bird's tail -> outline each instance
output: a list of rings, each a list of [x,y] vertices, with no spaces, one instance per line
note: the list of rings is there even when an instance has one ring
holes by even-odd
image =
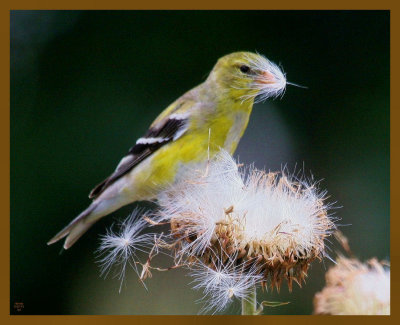
[[[73,220],[63,229],[52,238],[47,244],[50,245],[60,240],[65,237],[66,237],[64,244],[64,249],[68,249],[98,220],[104,215],[97,215],[96,210],[97,204],[92,203],[89,207],[80,214]]]

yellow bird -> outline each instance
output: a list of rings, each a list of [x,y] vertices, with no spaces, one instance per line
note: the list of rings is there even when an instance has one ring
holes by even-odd
[[[204,82],[184,94],[164,110],[151,125],[145,135],[137,140],[135,144],[122,159],[113,173],[90,192],[89,197],[94,200],[88,207],[47,243],[52,244],[65,237],[64,249],[68,249],[99,219],[130,203],[141,200],[151,200],[157,197],[158,193],[184,176],[184,170],[206,162],[222,148],[233,154],[247,126],[254,102],[283,94],[287,83],[285,76],[278,66],[261,55],[249,52],[236,52],[220,58]]]

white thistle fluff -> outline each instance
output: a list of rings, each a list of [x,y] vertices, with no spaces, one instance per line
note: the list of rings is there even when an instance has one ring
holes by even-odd
[[[326,192],[319,193],[314,185],[303,181],[296,181],[300,186],[296,189],[292,188],[294,183],[289,176],[283,174],[279,182],[270,174],[250,168],[247,177],[245,171],[239,169],[231,156],[226,151],[222,151],[210,164],[206,174],[191,181],[182,182],[160,196],[159,203],[162,207],[161,211],[162,219],[183,224],[181,236],[189,237],[195,235],[195,240],[182,242],[182,253],[189,253],[195,255],[203,254],[212,241],[216,241],[216,229],[218,225],[226,223],[235,224],[239,230],[235,239],[243,246],[247,244],[258,243],[279,254],[285,254],[288,249],[299,255],[305,255],[314,249],[329,232],[333,226],[328,218],[320,218],[320,214],[326,214],[327,205],[321,204]]]
[[[216,258],[213,263],[212,267],[206,265],[200,260],[193,264],[190,273],[193,278],[192,284],[194,289],[202,289],[204,294],[200,302],[204,302],[204,306],[201,312],[204,313],[211,311],[215,313],[222,311],[232,302],[234,298],[239,299],[247,299],[249,294],[256,284],[262,282],[262,276],[258,274],[256,269],[252,268],[244,273],[244,265],[234,266],[235,260],[231,259],[223,263],[220,258]]]
[[[142,218],[141,211],[136,209],[132,213],[129,217],[119,224],[118,230],[113,232],[112,228],[108,229],[106,234],[101,236],[101,243],[97,251],[101,270],[101,276],[106,277],[114,266],[116,270],[115,276],[120,280],[120,292],[125,278],[126,270],[127,266],[131,266],[139,276],[139,272],[137,266],[138,257],[137,252],[148,252],[148,247],[153,244],[154,234],[140,234],[150,224]]]

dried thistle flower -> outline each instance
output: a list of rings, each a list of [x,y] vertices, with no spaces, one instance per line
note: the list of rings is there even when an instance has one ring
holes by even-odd
[[[101,276],[106,277],[114,266],[115,268],[115,275],[120,281],[120,292],[125,278],[126,268],[129,264],[136,272],[139,276],[139,271],[137,267],[138,256],[137,252],[148,252],[148,247],[154,244],[154,234],[140,234],[149,224],[141,215],[142,211],[135,209],[127,219],[117,225],[119,230],[115,231],[112,228],[108,229],[106,234],[101,236],[101,243],[97,251],[101,270]]]
[[[171,232],[175,239],[178,248],[177,255],[188,259],[201,260],[210,268],[221,262],[215,260],[215,256],[227,255],[230,259],[235,258],[236,266],[245,263],[263,277],[263,285],[270,279],[271,288],[275,287],[279,290],[282,280],[286,278],[291,290],[293,280],[300,284],[306,275],[309,265],[314,259],[323,257],[325,249],[324,239],[331,233],[334,225],[327,212],[328,207],[324,202],[326,192],[318,192],[314,184],[288,176],[285,172],[279,173],[267,173],[250,167],[246,177],[246,170],[239,169],[236,163],[228,153],[222,151],[208,166],[206,174],[202,172],[195,173],[191,180],[181,182],[163,193],[159,198],[161,220],[170,222]]]
[[[378,262],[375,258],[363,263],[356,259],[351,259],[343,257],[339,257],[336,265],[329,270],[326,274],[326,285],[324,289],[315,295],[314,302],[314,314],[320,314],[343,315],[390,315],[390,268],[386,262]]]

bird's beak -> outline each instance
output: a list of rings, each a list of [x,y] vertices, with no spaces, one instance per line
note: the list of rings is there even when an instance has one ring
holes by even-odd
[[[267,71],[263,71],[260,76],[257,77],[256,80],[258,83],[268,85],[276,84],[277,82],[277,80],[273,74]]]
[[[284,89],[286,85],[286,80],[284,76],[280,77],[279,75],[276,75],[268,71],[263,71],[256,79],[255,81],[259,86],[263,88],[274,89]]]

